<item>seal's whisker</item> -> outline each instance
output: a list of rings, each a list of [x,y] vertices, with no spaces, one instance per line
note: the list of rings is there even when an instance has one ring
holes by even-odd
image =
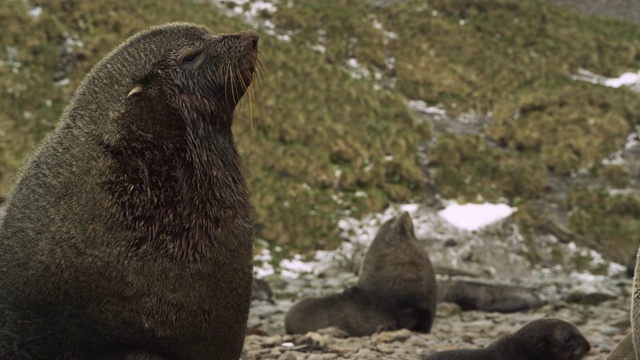
[[[230,92],[229,94],[225,94],[227,99],[230,95],[234,104],[237,102],[236,93],[235,77],[233,75],[232,66],[231,62],[227,62],[227,72],[226,77],[229,81]],[[230,108],[230,105],[227,101],[227,106],[229,111],[230,111],[234,110]],[[227,82],[226,80],[225,83]]]
[[[230,64],[230,72],[232,73],[231,77],[232,85],[232,91],[233,91],[232,95],[234,102],[238,102],[240,100],[240,96],[238,96],[238,85],[236,81],[236,80],[239,76],[236,62],[234,60],[234,64]]]
[[[229,78],[229,72],[228,63],[227,66],[222,77],[224,85],[224,90],[223,92],[225,100],[227,97],[228,99],[228,82],[229,81],[225,80]]]
[[[248,95],[248,99],[249,105],[248,103],[249,111],[249,125],[250,133],[253,137],[254,133],[253,128],[253,111],[254,95],[253,87],[251,87],[248,92],[247,95]]]

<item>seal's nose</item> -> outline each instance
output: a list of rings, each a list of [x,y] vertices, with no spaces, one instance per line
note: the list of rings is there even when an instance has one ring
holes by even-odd
[[[250,45],[253,50],[257,49],[258,45],[259,37],[258,33],[252,30],[248,30],[241,32],[238,34],[244,37],[249,41]]]

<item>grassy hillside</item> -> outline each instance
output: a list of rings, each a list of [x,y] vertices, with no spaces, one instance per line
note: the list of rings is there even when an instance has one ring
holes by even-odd
[[[337,243],[335,223],[339,213],[361,213],[370,209],[382,209],[389,201],[406,201],[419,194],[424,180],[417,162],[416,148],[419,138],[429,138],[429,126],[416,124],[406,108],[404,98],[397,93],[374,91],[367,83],[356,80],[312,52],[263,34],[261,41],[261,55],[267,69],[255,92],[256,96],[252,104],[245,100],[237,116],[235,132],[248,169],[250,184],[258,211],[258,236],[276,244],[294,243],[297,248],[310,249]],[[24,2],[11,2],[0,10],[0,20],[10,30],[0,34],[4,60],[14,56],[13,63],[0,67],[0,125],[3,130],[0,154],[1,184],[5,194],[20,163],[39,141],[51,130],[76,86],[90,67],[112,48],[132,34],[151,25],[171,21],[189,21],[205,24],[218,32],[235,32],[248,27],[237,19],[225,18],[209,6],[194,4],[188,1],[174,1],[167,5],[151,1],[121,2],[100,5],[81,1],[44,1],[31,3],[42,8],[42,14],[34,18],[29,16]],[[53,85],[67,76],[70,81],[68,85]]]
[[[623,188],[615,169],[604,169],[599,160],[621,147],[628,132],[639,122],[640,98],[628,90],[606,88],[573,81],[566,76],[581,67],[609,77],[640,68],[640,27],[610,20],[582,19],[560,8],[532,0],[441,0],[408,2],[399,6],[373,8],[363,0],[320,2],[299,0],[273,13],[263,12],[281,32],[289,34],[292,41],[283,41],[261,31],[261,56],[267,68],[251,102],[245,100],[237,114],[235,132],[248,169],[249,181],[258,213],[257,236],[272,243],[303,250],[331,247],[338,243],[335,224],[342,214],[358,215],[382,209],[389,203],[421,198],[426,178],[420,166],[416,148],[432,138],[431,124],[417,122],[406,107],[407,100],[422,100],[455,115],[471,110],[493,115],[485,136],[443,135],[436,140],[427,158],[439,191],[444,197],[472,201],[479,196],[493,201],[503,197],[522,206],[545,195],[548,174],[564,176],[586,167],[596,176],[608,176]],[[210,5],[178,0],[161,3],[150,1],[98,3],[66,0],[30,1],[31,6],[43,8],[40,16],[32,17],[23,1],[0,0],[0,22],[5,30],[0,35],[0,194],[6,194],[21,161],[53,127],[78,83],[95,62],[130,35],[149,26],[169,21],[189,21],[204,24],[218,32],[236,32],[249,27],[236,18],[223,17]],[[596,241],[638,241],[634,225],[602,228],[588,217],[628,221],[628,215],[606,210],[603,200],[584,197],[578,188],[566,204],[567,209],[583,206],[580,217],[570,219],[572,230]],[[361,67],[357,80],[348,69],[354,58]],[[536,218],[537,214],[523,214],[523,219]],[[633,203],[635,198],[623,197],[621,201]]]

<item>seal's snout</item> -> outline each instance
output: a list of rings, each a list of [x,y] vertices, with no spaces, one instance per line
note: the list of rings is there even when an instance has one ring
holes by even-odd
[[[239,33],[239,34],[248,40],[249,47],[253,50],[257,50],[258,47],[259,37],[258,33],[252,30],[247,30],[245,31]]]

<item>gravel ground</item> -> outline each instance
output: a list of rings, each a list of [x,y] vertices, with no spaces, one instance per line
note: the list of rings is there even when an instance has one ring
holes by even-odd
[[[515,331],[531,320],[546,317],[558,317],[574,323],[591,343],[592,348],[585,359],[604,359],[608,353],[629,330],[629,300],[631,289],[631,281],[627,279],[601,279],[592,283],[593,287],[585,292],[595,298],[603,298],[597,286],[603,286],[615,294],[613,299],[600,302],[594,305],[586,305],[559,300],[553,301],[536,310],[507,314],[477,311],[461,311],[457,305],[449,303],[440,303],[432,332],[428,334],[413,333],[407,330],[380,333],[364,337],[345,337],[339,329],[331,328],[302,335],[285,335],[283,326],[285,313],[295,300],[277,298],[291,296],[292,292],[310,294],[335,292],[357,281],[354,275],[345,273],[333,278],[320,278],[311,274],[294,279],[278,276],[270,276],[267,281],[272,285],[276,300],[272,303],[265,301],[254,301],[250,316],[249,325],[265,331],[269,335],[250,335],[246,338],[243,359],[420,359],[434,352],[462,348],[480,348],[501,336]],[[548,287],[556,289],[555,293],[546,292],[545,298],[555,297],[569,299],[571,294],[581,285],[570,279],[557,279],[546,283]]]

